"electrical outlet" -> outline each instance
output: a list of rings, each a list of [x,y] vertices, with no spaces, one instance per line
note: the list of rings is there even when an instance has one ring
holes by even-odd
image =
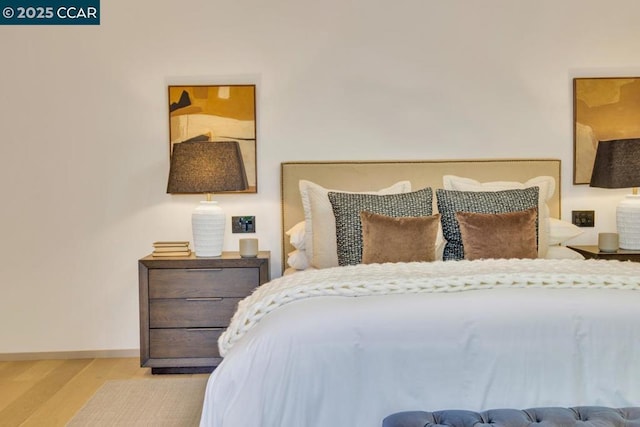
[[[579,227],[595,227],[595,214],[593,210],[582,210],[580,211],[572,211],[572,223]]]
[[[232,216],[232,233],[255,233],[255,216]]]

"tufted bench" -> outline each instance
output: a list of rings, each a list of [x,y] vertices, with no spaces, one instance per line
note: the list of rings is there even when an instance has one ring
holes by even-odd
[[[542,427],[640,427],[640,407],[616,408],[590,406],[583,406],[570,408],[551,407],[545,408],[533,408],[524,410],[508,409],[497,409],[480,412],[461,410],[445,410],[433,412],[417,411],[400,412],[390,415],[383,420],[382,427],[433,427],[437,426],[458,427],[527,427],[537,423]]]

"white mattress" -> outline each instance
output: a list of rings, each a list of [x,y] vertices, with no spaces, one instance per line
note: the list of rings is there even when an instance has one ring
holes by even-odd
[[[505,407],[600,405],[619,407],[639,405],[640,399],[640,291],[609,288],[510,288],[506,287],[450,293],[408,293],[362,297],[324,296],[303,299],[283,305],[267,315],[235,343],[208,382],[201,426],[230,427],[257,425],[264,427],[379,426],[386,415],[403,410],[469,409],[476,410]]]

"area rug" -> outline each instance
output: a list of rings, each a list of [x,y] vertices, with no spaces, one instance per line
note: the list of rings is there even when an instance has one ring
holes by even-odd
[[[208,376],[203,377],[136,379],[107,381],[74,417],[67,425],[68,427],[91,426],[144,426],[181,427],[198,426],[201,414],[203,399]]]

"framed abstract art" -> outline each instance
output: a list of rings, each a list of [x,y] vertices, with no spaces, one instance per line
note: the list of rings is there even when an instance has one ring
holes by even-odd
[[[181,85],[179,86],[169,86],[170,153],[172,153],[174,144],[197,141],[209,141],[213,143],[221,141],[237,141],[240,148],[249,186],[244,192],[257,193],[256,146],[256,108],[255,85],[197,85],[191,86]]]
[[[574,78],[574,184],[588,184],[590,180],[598,142],[617,139],[640,138],[640,77],[596,77],[594,78]]]

